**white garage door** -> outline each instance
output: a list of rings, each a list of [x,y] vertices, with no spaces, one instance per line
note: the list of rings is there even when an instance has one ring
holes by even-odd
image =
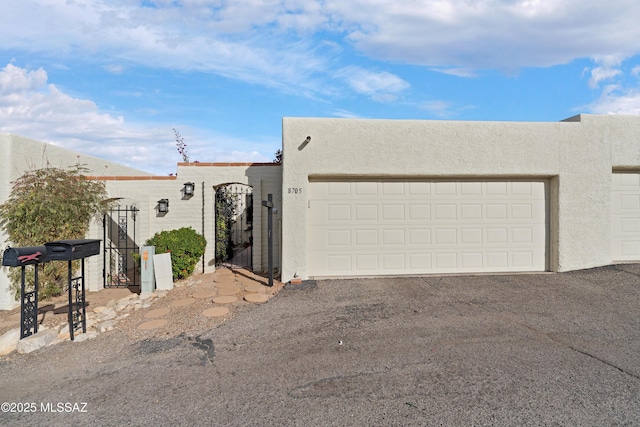
[[[611,248],[613,261],[640,261],[640,173],[614,173],[612,177],[611,223],[612,243]]]
[[[308,228],[308,274],[313,277],[336,276],[390,275],[459,272],[543,271],[547,269],[548,201],[547,180],[534,180],[384,181],[353,180],[347,181],[310,181]]]

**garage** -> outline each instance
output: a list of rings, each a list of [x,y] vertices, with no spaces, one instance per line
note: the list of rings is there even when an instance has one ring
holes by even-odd
[[[314,277],[422,274],[436,273],[544,271],[548,269],[549,201],[548,181],[544,179],[473,180],[329,179],[310,180],[308,190],[307,241],[307,263],[309,276]]]
[[[611,196],[611,256],[613,261],[640,261],[640,173],[634,172],[613,173],[612,179]]]

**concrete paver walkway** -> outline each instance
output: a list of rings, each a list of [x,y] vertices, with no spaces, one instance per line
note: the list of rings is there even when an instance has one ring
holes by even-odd
[[[130,290],[122,288],[110,289],[87,293],[87,323],[89,336],[81,338],[94,338],[97,334],[115,329],[134,328],[140,331],[152,331],[169,335],[188,331],[177,324],[188,325],[187,319],[192,318],[191,324],[196,325],[204,319],[223,318],[236,309],[239,302],[260,303],[265,302],[283,287],[278,281],[273,288],[267,286],[267,279],[245,270],[231,270],[227,268],[221,268],[212,273],[193,276],[175,284],[175,288],[170,291],[160,291],[149,296],[132,294]],[[54,345],[68,338],[66,298],[61,297],[40,304],[39,329],[59,329],[59,340],[54,341]],[[9,312],[0,312],[0,337],[6,332],[19,327],[20,315],[17,308]],[[260,295],[258,299],[254,298],[242,299],[249,295]],[[82,335],[80,330],[76,334],[76,340]]]

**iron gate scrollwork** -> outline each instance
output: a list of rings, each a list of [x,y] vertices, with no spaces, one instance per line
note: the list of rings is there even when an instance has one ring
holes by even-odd
[[[134,257],[139,251],[139,247],[136,241],[136,218],[139,210],[134,206],[116,206],[104,215],[103,221],[104,235],[104,288],[138,286],[140,282],[138,269],[135,264]]]
[[[253,245],[253,187],[244,184],[234,183],[216,187],[215,206],[216,266],[222,265],[252,269]]]

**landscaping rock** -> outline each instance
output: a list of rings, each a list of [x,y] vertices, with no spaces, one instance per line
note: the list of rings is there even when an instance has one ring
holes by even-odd
[[[20,340],[20,328],[16,328],[8,331],[0,337],[0,356],[9,354],[15,350],[17,344]]]
[[[74,339],[75,342],[82,342],[91,339],[96,338],[99,334],[95,331],[91,331],[89,332],[80,334],[75,336]]]
[[[25,338],[19,341],[16,346],[16,350],[21,354],[24,354],[32,352],[48,345],[54,341],[58,336],[58,330],[46,329],[40,331],[35,334]]]
[[[151,292],[144,292],[139,295],[139,300],[143,301],[154,298],[154,294]]]
[[[109,308],[100,314],[99,319],[100,320],[108,320],[112,319],[116,317],[116,312],[113,308]]]
[[[117,324],[116,320],[107,320],[107,321],[100,323],[97,327],[98,332],[100,332],[100,333],[113,330],[115,325]]]

